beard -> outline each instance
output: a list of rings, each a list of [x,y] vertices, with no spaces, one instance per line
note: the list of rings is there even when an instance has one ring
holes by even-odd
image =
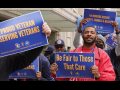
[[[83,38],[85,44],[90,44],[91,46],[94,42],[95,44],[96,38],[96,37],[92,40],[94,41],[88,42],[86,41],[84,35]]]

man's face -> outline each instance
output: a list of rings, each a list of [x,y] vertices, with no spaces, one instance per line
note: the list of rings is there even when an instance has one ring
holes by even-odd
[[[97,39],[95,42],[95,44],[100,43],[98,44],[104,45],[104,43],[101,39]]]
[[[96,30],[92,27],[89,27],[85,28],[85,29],[82,35],[83,39],[85,44],[92,44],[96,41],[97,35],[96,34]]]
[[[99,48],[103,49],[104,47],[104,43],[101,39],[97,39],[95,42],[96,46]]]
[[[56,52],[64,52],[65,47],[63,46],[65,45],[57,45],[55,46]]]

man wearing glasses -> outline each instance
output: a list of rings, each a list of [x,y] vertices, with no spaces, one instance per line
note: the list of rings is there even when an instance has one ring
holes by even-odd
[[[54,46],[55,44],[55,52],[66,52],[65,48],[65,44],[63,40],[59,39],[57,41],[56,39]],[[53,53],[52,55],[51,53],[50,60],[51,68],[54,68],[51,66],[54,66],[55,62],[54,64],[55,60],[55,53]],[[51,75],[55,80],[56,81],[68,81],[68,79],[64,78],[56,78],[56,75],[53,73],[51,73]]]
[[[56,39],[54,46],[55,44],[55,52],[65,52],[65,44],[63,40],[59,39],[57,41]],[[56,54],[52,53],[50,57],[50,65],[54,63],[55,62],[55,58],[54,55]]]

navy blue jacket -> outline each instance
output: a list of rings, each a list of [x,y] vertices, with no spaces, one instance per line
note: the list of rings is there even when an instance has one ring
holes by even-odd
[[[114,61],[117,57],[115,52],[115,48],[109,48],[111,49],[104,50],[109,56],[111,60],[112,65],[114,66]]]
[[[47,58],[42,54],[40,54],[40,58],[42,62],[42,73],[41,71],[42,75],[42,81],[54,81],[54,79],[51,75],[50,66],[50,64]]]
[[[51,71],[50,71],[50,63],[49,63],[49,60],[42,54],[39,55],[41,61],[39,61],[39,70],[41,73],[42,74],[42,81],[54,81],[54,78],[51,76]],[[38,79],[26,79],[26,81],[38,81]],[[42,63],[42,67],[41,67],[40,62]],[[41,69],[42,68],[42,69]]]

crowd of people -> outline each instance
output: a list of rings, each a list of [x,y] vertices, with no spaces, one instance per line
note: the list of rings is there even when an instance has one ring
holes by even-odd
[[[45,49],[43,49],[44,46],[34,49],[21,53],[1,58],[5,60],[1,60],[0,71],[0,80],[8,80],[8,79],[11,81],[115,81],[120,80],[119,78],[120,74],[120,68],[119,64],[120,56],[120,35],[118,27],[118,22],[116,21],[112,22],[112,25],[115,29],[117,37],[118,43],[118,44],[115,48],[111,48],[106,50],[104,50],[106,42],[106,40],[109,36],[110,35],[106,35],[104,38],[101,34],[97,35],[97,33],[96,29],[92,26],[88,26],[84,28],[83,33],[84,34],[81,34],[82,30],[81,31],[82,27],[83,24],[87,24],[88,21],[86,19],[82,19],[80,22],[78,30],[75,35],[74,39],[73,44],[75,47],[75,49],[71,50],[70,51],[71,47],[68,47],[66,51],[65,46],[65,42],[61,39],[56,40],[54,44],[54,46],[50,45]],[[95,65],[94,65],[90,67],[90,72],[95,75],[95,79],[81,78],[56,78],[56,71],[57,71],[59,66],[55,62],[55,53],[53,52],[77,52],[82,53],[80,52],[87,53],[95,53]],[[39,56],[39,71],[35,72],[37,79],[21,79],[13,78],[15,79],[10,79],[9,78],[10,73],[15,72],[13,71],[19,70],[27,66],[38,56]],[[49,35],[50,37],[51,31],[51,30],[47,24],[48,23],[44,23],[42,27],[42,32],[46,34],[48,38]],[[83,44],[81,43],[80,42],[80,36],[82,36],[83,40]],[[40,54],[42,50],[46,53],[44,54]],[[5,69],[1,69],[5,66],[7,67]],[[90,50],[95,49],[92,51]]]

